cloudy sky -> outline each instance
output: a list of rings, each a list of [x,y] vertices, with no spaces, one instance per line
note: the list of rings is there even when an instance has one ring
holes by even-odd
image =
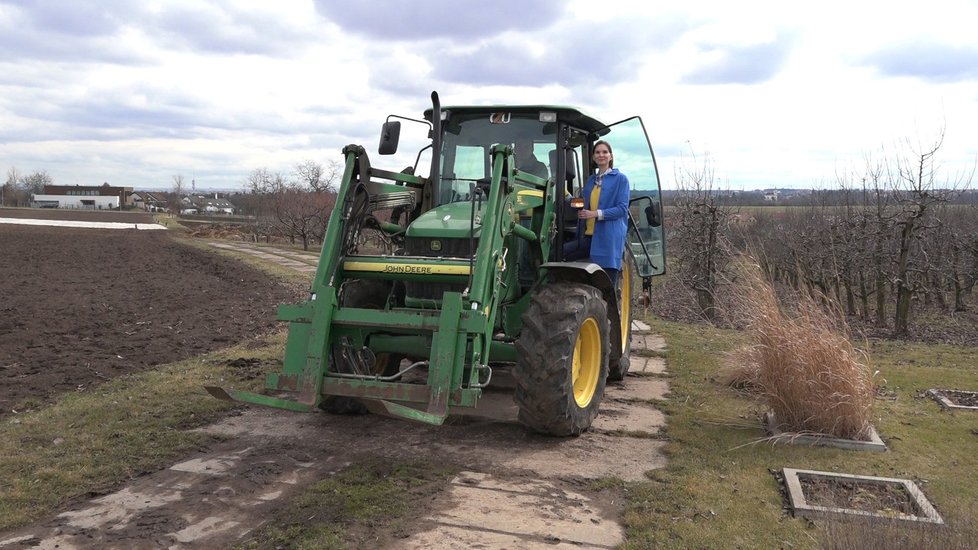
[[[288,174],[298,162],[341,160],[341,147],[356,142],[375,152],[381,123],[389,113],[419,118],[435,89],[445,104],[571,104],[609,122],[640,114],[650,134],[665,187],[674,187],[677,170],[708,161],[723,188],[833,187],[840,174],[859,172],[868,155],[897,154],[903,143],[931,145],[943,128],[945,135],[939,159],[942,170],[951,175],[974,166],[978,150],[978,3],[973,0],[802,2],[503,0],[484,2],[461,0],[217,0],[211,1],[149,0],[0,0],[0,170],[15,168],[23,175],[44,169],[61,185],[110,183],[144,189],[169,189],[178,173],[201,189],[241,189],[247,174],[259,167]],[[405,160],[393,158],[388,168],[401,169]]]

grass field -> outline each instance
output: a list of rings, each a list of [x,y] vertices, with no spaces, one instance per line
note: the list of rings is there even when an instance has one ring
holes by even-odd
[[[875,409],[876,428],[890,449],[885,453],[768,444],[759,421],[765,407],[754,397],[719,383],[723,356],[745,342],[742,333],[651,320],[654,329],[666,336],[672,396],[666,405],[670,463],[666,469],[652,473],[650,481],[627,486],[628,504],[625,518],[628,531],[627,548],[669,547],[682,548],[894,548],[969,548],[978,531],[973,519],[978,511],[978,478],[971,474],[978,469],[978,413],[945,413],[932,399],[921,397],[921,392],[932,387],[975,389],[978,360],[972,348],[917,345],[894,342],[874,343],[870,352],[874,368],[878,369],[879,395]],[[773,471],[785,467],[911,479],[917,482],[949,526],[936,531],[820,520],[814,524],[788,515]]]

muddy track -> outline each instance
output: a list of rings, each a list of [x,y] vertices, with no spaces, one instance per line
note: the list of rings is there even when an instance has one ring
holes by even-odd
[[[630,376],[624,385],[611,386],[594,429],[576,438],[552,438],[531,434],[517,422],[508,377],[500,372],[496,391],[488,393],[474,413],[450,417],[445,427],[426,426],[378,416],[340,416],[298,413],[249,407],[202,431],[228,438],[159,472],[145,476],[110,494],[101,496],[31,527],[0,536],[0,548],[39,544],[50,548],[225,547],[244,540],[303,488],[358,461],[430,459],[435,457],[463,468],[446,493],[418,508],[413,531],[387,538],[384,547],[409,548],[533,547],[550,548],[557,542],[593,548],[611,548],[623,541],[619,504],[587,491],[582,481],[614,476],[627,480],[642,479],[646,471],[664,466],[663,441],[654,436],[665,420],[652,404],[633,399],[660,396],[667,390],[662,378]],[[630,436],[611,435],[626,430]]]

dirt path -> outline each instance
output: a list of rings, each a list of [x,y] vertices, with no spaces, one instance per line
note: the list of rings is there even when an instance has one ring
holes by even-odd
[[[624,384],[609,385],[600,415],[590,431],[577,438],[554,438],[530,434],[518,422],[511,396],[513,384],[506,371],[494,374],[494,384],[474,411],[451,416],[445,426],[435,427],[376,416],[339,416],[297,413],[253,407],[203,430],[226,437],[224,441],[165,470],[143,477],[115,492],[90,501],[30,527],[0,536],[0,549],[30,546],[41,548],[216,548],[238,543],[309,484],[358,461],[376,458],[394,460],[441,457],[464,468],[407,538],[391,539],[385,547],[409,549],[434,548],[612,548],[624,541],[619,504],[586,490],[583,480],[614,476],[627,480],[642,479],[646,471],[664,466],[663,441],[655,436],[666,420],[652,403],[669,392],[662,359],[633,356],[633,373]],[[659,337],[639,333],[633,339],[633,349],[665,349]]]

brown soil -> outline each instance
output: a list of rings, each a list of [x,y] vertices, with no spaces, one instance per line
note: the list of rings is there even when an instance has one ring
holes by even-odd
[[[951,390],[941,390],[941,394],[949,400],[953,404],[957,406],[968,407],[978,407],[978,392]]]
[[[49,402],[64,392],[84,391],[105,380],[242,342],[276,328],[275,305],[295,299],[292,291],[257,271],[237,262],[187,246],[164,231],[107,230],[0,224],[0,363],[0,415]],[[152,223],[148,214],[23,210],[0,210],[0,217],[51,218]]]
[[[911,516],[920,516],[921,513],[911,496],[902,485],[891,483],[862,482],[829,478],[814,477],[798,475],[806,501],[810,505],[837,508],[882,514],[895,513]]]

